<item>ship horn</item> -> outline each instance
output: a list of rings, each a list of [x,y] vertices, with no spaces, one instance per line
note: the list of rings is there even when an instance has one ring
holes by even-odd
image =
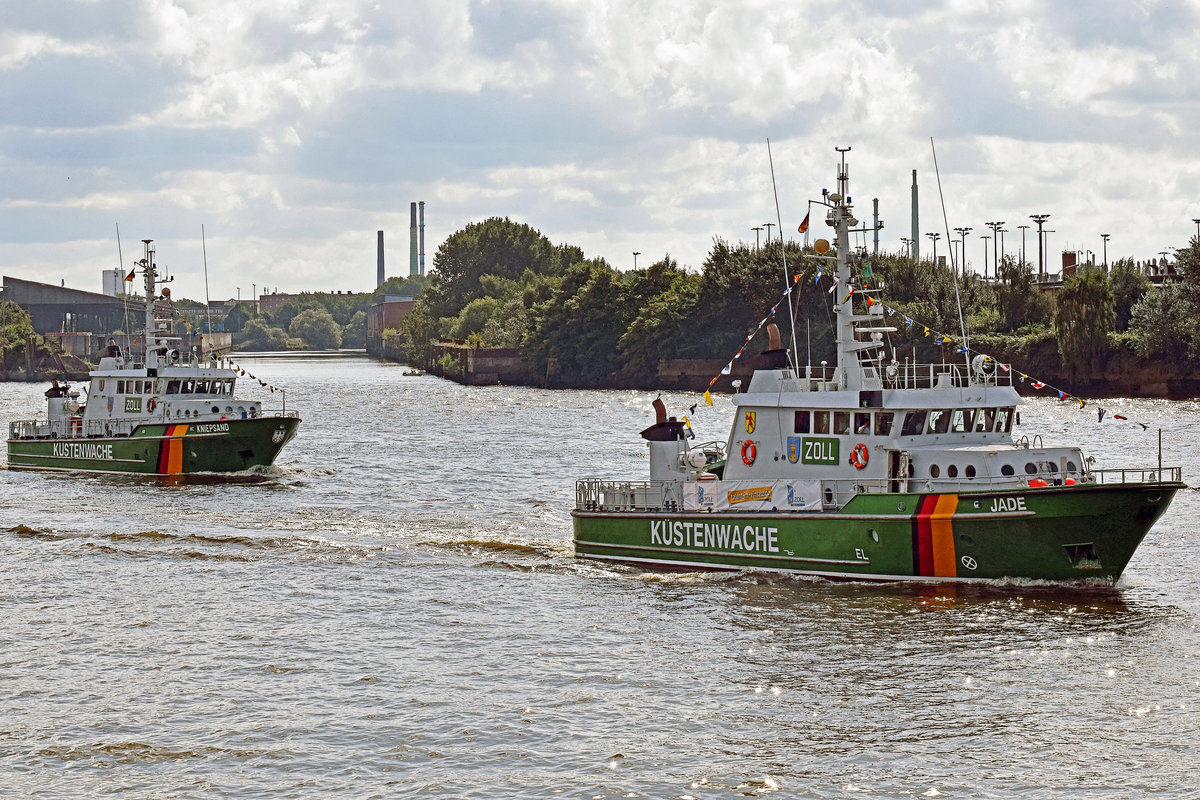
[[[768,340],[769,340],[768,350],[778,350],[782,348],[781,336],[778,328],[776,324],[773,322],[767,325]]]
[[[662,398],[656,398],[653,402],[653,406],[655,411],[657,424],[661,424],[667,422],[667,415],[665,405],[661,399]]]

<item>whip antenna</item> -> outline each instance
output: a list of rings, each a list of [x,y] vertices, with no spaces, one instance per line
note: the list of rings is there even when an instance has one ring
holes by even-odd
[[[956,302],[960,324],[960,330],[962,335],[964,360],[969,373],[970,365],[969,343],[963,315],[961,299],[959,292],[958,273],[948,222],[937,161],[933,137],[930,138],[931,146],[943,219],[946,231],[947,242],[951,248],[951,263],[954,282]]]
[[[783,229],[770,145],[769,137],[766,141],[777,217],[777,223],[780,233],[780,243],[785,282],[785,291],[791,287],[790,278],[786,258],[786,247],[783,240]],[[795,292],[789,292],[789,322],[792,344],[793,368],[798,362],[798,348],[797,344],[795,319],[797,312]]]

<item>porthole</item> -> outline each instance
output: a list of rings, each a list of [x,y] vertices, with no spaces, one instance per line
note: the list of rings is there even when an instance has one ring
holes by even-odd
[[[874,529],[869,529],[869,535],[873,543],[879,543],[880,538],[878,532]]]
[[[1024,468],[1026,473],[1027,474],[1032,475],[1037,474],[1038,470],[1036,465],[1031,462],[1027,462]]]
[[[967,465],[965,468],[965,476],[969,479],[974,479],[976,476],[976,469],[974,465]]]
[[[1048,462],[1046,466],[1048,473],[1057,473],[1058,469],[1056,465],[1052,462]]]
[[[936,478],[940,477],[940,468],[938,464],[934,464],[930,466],[930,473],[931,477]]]
[[[1069,460],[1066,463],[1066,471],[1069,473],[1077,473],[1078,469],[1077,465],[1073,461]]]
[[[1004,464],[1001,468],[1001,473],[1005,476],[1010,476],[1014,475],[1015,471],[1013,466],[1009,464]]]
[[[958,478],[958,470],[957,466],[953,464],[948,466],[947,471],[948,477],[953,478]]]

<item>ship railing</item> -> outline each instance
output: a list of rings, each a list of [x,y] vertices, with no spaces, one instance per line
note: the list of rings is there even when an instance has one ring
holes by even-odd
[[[10,423],[9,430],[9,439],[84,439],[131,435],[136,423],[120,420],[85,420],[76,418],[65,420],[21,420]]]
[[[962,364],[939,363],[919,364],[909,363],[890,365],[883,368],[885,386],[890,389],[966,388],[972,386],[1011,386],[1013,373],[1009,365],[1002,365],[997,362],[989,362],[992,366],[985,369],[969,370]]]
[[[576,509],[590,511],[677,511],[683,508],[683,484],[675,481],[609,481],[597,479],[582,479],[576,483]]]
[[[1090,469],[1087,474],[1091,481],[1098,484],[1144,484],[1175,483],[1182,482],[1182,467],[1176,467],[1164,466],[1162,467],[1102,469]]]

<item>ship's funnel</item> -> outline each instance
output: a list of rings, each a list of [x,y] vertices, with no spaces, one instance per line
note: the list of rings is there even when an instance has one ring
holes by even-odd
[[[776,324],[773,322],[767,325],[767,329],[769,345],[768,350],[778,350],[782,348],[781,338],[779,330]]]
[[[652,402],[656,417],[656,424],[661,424],[667,421],[667,417],[665,405],[661,399],[662,398],[657,398]]]

